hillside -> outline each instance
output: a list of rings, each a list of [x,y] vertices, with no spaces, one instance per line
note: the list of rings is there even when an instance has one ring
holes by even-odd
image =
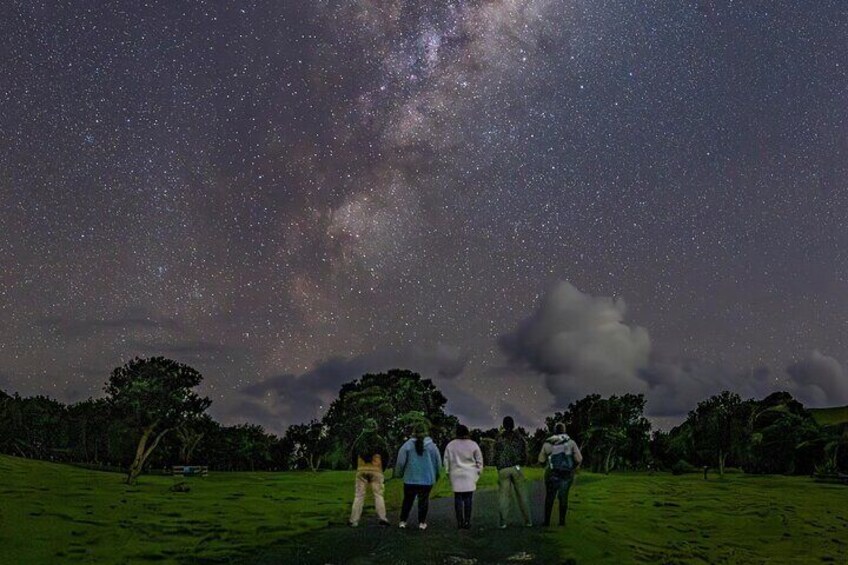
[[[848,423],[848,406],[841,407],[837,407],[814,409],[809,409],[817,423],[820,425],[832,425],[844,423]]]

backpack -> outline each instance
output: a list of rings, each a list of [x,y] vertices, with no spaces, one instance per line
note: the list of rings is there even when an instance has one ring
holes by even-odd
[[[552,442],[553,449],[548,461],[549,468],[554,471],[565,473],[569,473],[573,471],[575,466],[571,448],[570,447],[570,439],[566,436],[559,436]]]

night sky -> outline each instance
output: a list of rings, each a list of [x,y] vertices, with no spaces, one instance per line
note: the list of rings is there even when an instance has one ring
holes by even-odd
[[[344,0],[204,2],[53,2],[5,0],[0,15],[0,389],[73,401],[99,395],[111,369],[137,355],[165,355],[201,369],[214,416],[228,423],[251,421],[275,430],[319,415],[341,383],[367,372],[405,366],[433,378],[450,400],[449,409],[471,425],[494,426],[507,412],[529,426],[587,393],[644,392],[651,416],[670,422],[725,387],[751,397],[784,388],[812,406],[848,404],[848,3],[842,0],[644,2],[633,0]]]

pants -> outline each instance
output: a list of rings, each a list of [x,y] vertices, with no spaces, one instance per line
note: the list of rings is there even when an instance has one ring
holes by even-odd
[[[463,528],[470,526],[472,511],[473,490],[466,492],[454,492],[454,500],[455,510],[458,527]]]
[[[412,508],[413,503],[416,497],[418,500],[418,524],[425,523],[429,508],[429,495],[433,485],[422,485],[404,484],[403,497],[401,510],[400,521],[406,522]]]
[[[374,498],[375,509],[380,520],[386,520],[386,509],[383,492],[384,492],[384,478],[382,473],[370,472],[357,472],[355,482],[355,495],[350,518],[350,522],[355,525],[359,522],[362,513],[366,492],[366,488],[370,485]]]
[[[574,476],[573,472],[565,472],[548,471],[545,478],[546,493],[545,502],[545,517],[544,524],[549,527],[555,497],[559,502],[559,526],[564,525],[568,506],[568,498],[570,489],[573,482]]]
[[[532,524],[531,515],[529,509],[529,500],[523,473],[517,468],[513,466],[498,470],[499,500],[500,525],[506,525],[513,490],[517,500],[519,508],[526,524]]]

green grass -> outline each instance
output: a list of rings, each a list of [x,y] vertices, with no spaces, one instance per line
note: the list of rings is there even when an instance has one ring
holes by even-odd
[[[813,417],[819,425],[823,426],[828,425],[833,425],[848,422],[848,406],[838,407],[816,409],[809,409]]]
[[[352,472],[290,473],[212,473],[206,478],[187,479],[191,492],[175,493],[169,489],[179,478],[145,476],[135,488],[124,485],[120,475],[9,457],[0,456],[0,544],[3,563],[50,563],[61,562],[116,563],[156,561],[215,560],[262,554],[269,547],[321,528],[322,540],[333,539],[327,525],[344,525],[352,495]],[[538,536],[564,558],[573,557],[578,563],[621,562],[672,563],[762,563],[821,562],[848,563],[848,487],[820,484],[803,477],[729,475],[722,481],[712,477],[706,482],[697,474],[675,477],[668,474],[615,474],[607,476],[581,473],[572,491],[568,527],[552,529]],[[457,544],[498,544],[498,532],[488,529]],[[386,498],[390,508],[398,508],[401,481],[388,481]],[[496,483],[494,473],[487,469],[480,487],[490,488]],[[437,486],[436,495],[450,494],[447,481]],[[539,477],[539,469],[529,469],[533,477]]]
[[[567,530],[549,532],[547,539],[558,544],[562,555],[574,557],[580,562],[715,563],[772,563],[825,562],[848,563],[848,489],[840,485],[821,485],[803,477],[729,475],[723,480],[712,477],[706,482],[698,473],[676,477],[668,475],[624,474],[620,475],[581,475],[573,489]]]
[[[106,563],[124,563],[128,561],[172,561],[190,558],[222,559],[232,555],[249,553],[281,539],[333,524],[345,524],[352,498],[353,472],[212,473],[206,478],[178,478],[142,475],[137,486],[124,485],[122,475],[0,455],[0,545],[3,549],[3,563],[46,563],[58,560]],[[385,497],[390,508],[398,508],[401,495],[401,481],[389,480]],[[479,483],[483,489],[496,484],[495,473],[488,469]],[[434,491],[434,496],[451,495],[449,484],[442,480]],[[170,492],[172,485],[184,481],[191,487],[188,493]],[[529,470],[538,477],[539,471]]]

